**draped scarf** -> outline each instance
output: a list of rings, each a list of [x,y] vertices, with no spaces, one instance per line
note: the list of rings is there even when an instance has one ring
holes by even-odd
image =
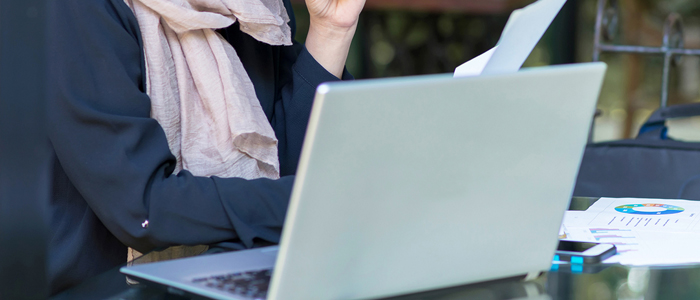
[[[279,179],[279,162],[277,152],[277,139],[255,93],[254,87],[235,50],[216,30],[239,22],[240,30],[260,41],[272,45],[291,45],[291,30],[288,25],[289,17],[281,0],[124,0],[136,16],[142,36],[146,69],[146,89],[151,101],[151,117],[157,120],[165,131],[169,148],[176,158],[175,174],[184,169],[198,176],[239,177],[249,179],[264,177]],[[195,255],[207,249],[201,246],[188,247],[178,246],[154,253],[138,261],[146,262]],[[129,260],[142,255],[130,248]]]
[[[176,173],[184,168],[198,176],[238,177],[249,179],[262,177],[279,178],[279,163],[277,153],[277,140],[257,98],[252,84],[235,50],[215,29],[227,27],[238,21],[242,31],[262,42],[273,45],[291,45],[291,30],[287,24],[289,18],[282,2],[278,0],[131,0],[131,5],[140,27],[144,46],[147,80],[147,93],[151,100],[151,116],[158,121],[165,131],[170,150],[177,158]]]

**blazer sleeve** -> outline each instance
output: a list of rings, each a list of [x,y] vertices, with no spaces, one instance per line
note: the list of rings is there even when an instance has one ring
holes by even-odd
[[[316,88],[323,82],[354,79],[346,69],[339,79],[323,68],[312,56],[303,45],[295,41],[292,46],[271,46],[258,41],[239,30],[238,22],[231,26],[218,31],[234,48],[239,56],[255,88],[256,94],[267,117],[275,132],[278,142],[278,150],[280,162],[280,172],[282,176],[295,174],[297,167]],[[292,37],[295,33],[295,20],[289,0],[283,0],[290,17],[289,25],[292,30]]]
[[[273,113],[268,115],[279,142],[278,146],[280,161],[281,175],[291,175],[296,173],[305,134],[316,89],[322,83],[343,80],[353,80],[353,76],[345,68],[341,78],[337,78],[318,63],[303,45],[296,42],[290,47],[279,47],[278,61],[275,65],[278,69],[277,88],[277,94]],[[283,0],[290,17],[290,26],[292,30],[292,37],[296,31],[296,22],[290,0]]]
[[[311,55],[306,48],[300,45],[292,47],[286,47],[282,54],[283,59],[295,62],[291,68],[282,68],[289,73],[282,72],[280,76],[290,78],[291,80],[280,80],[284,83],[280,91],[281,95],[275,104],[273,116],[270,120],[279,142],[278,146],[280,158],[281,175],[295,174],[298,164],[316,89],[321,83],[341,80],[324,69]],[[342,80],[349,80],[354,78],[344,69]]]
[[[87,1],[68,0],[50,2],[49,15],[49,81],[48,92],[49,136],[58,160],[70,180],[105,226],[124,244],[142,251],[178,244],[188,245],[212,243],[239,238],[248,248],[258,239],[277,243],[284,219],[293,181],[292,175],[276,180],[263,179],[247,180],[236,178],[197,177],[186,171],[173,175],[175,159],[169,150],[164,132],[156,120],[150,118],[150,99],[144,92],[143,63],[140,35],[135,19],[122,0]]]

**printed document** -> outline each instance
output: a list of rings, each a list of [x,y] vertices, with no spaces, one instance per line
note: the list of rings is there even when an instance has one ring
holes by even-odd
[[[490,50],[458,67],[454,72],[454,77],[463,77],[517,72],[533,50],[567,0],[540,0],[524,8],[513,11],[503,31],[500,39],[496,46]]]
[[[700,251],[696,251],[700,246],[700,202],[683,200],[627,198],[601,198],[585,211],[566,211],[562,226],[565,230],[566,240],[585,241],[615,244],[619,254],[604,261],[604,263],[619,263],[629,265],[664,265],[700,263]]]

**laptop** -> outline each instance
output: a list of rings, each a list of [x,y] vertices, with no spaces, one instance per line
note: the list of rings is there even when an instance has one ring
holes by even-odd
[[[516,73],[455,79],[449,74],[322,84],[318,89],[279,246],[125,267],[122,272],[139,280],[168,286],[171,292],[192,294],[219,299],[361,299],[385,297],[522,275],[549,270],[558,240],[559,227],[569,203],[606,67],[602,62],[526,69]]]

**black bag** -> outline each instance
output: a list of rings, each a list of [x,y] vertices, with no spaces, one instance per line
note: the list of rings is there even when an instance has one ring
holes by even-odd
[[[585,150],[574,192],[574,196],[595,197],[628,197],[700,200],[700,142],[684,142],[671,139],[667,136],[666,119],[700,116],[700,103],[693,103],[662,108],[654,112],[640,130],[638,137],[633,139],[588,144]]]

